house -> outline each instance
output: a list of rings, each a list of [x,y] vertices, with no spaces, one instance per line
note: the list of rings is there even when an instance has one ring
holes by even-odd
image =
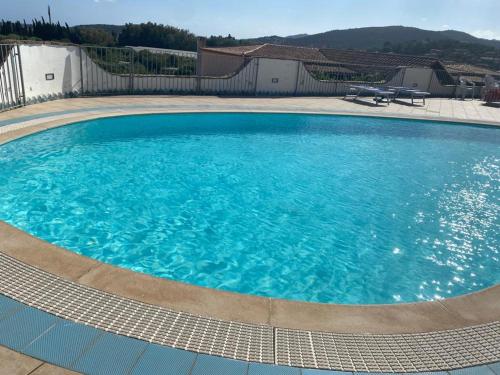
[[[213,48],[209,47],[201,48],[199,53],[200,63],[201,75],[208,76],[218,77],[231,75],[241,69],[248,60],[252,58],[263,58],[302,61],[321,61],[328,62],[327,58],[317,49],[313,48],[268,44],[257,45]]]
[[[333,49],[329,48],[319,50],[329,61],[341,63],[345,64],[360,65],[395,68],[400,67],[412,67],[438,69],[444,70],[444,66],[436,59],[431,57],[386,53],[371,52],[352,50]]]
[[[391,82],[411,87],[428,90],[431,80],[436,79],[441,85],[452,85],[454,81],[439,60],[429,57],[335,49],[323,49],[270,44],[214,48],[208,47],[200,49],[200,67],[201,75],[218,77],[231,75],[238,71],[252,58],[260,58],[301,61],[314,78],[321,80],[327,80],[385,82]]]
[[[452,62],[448,62],[444,64],[446,69],[453,78],[457,81],[460,77],[464,77],[468,81],[480,86],[484,84],[484,78],[488,75],[500,80],[500,71],[493,71],[489,69],[483,67],[466,64],[460,64]]]
[[[443,86],[454,84],[454,79],[447,71],[445,67],[440,61],[433,57],[398,54],[335,49],[320,49],[320,52],[331,62],[341,64],[345,67],[365,75],[377,73],[381,77],[383,76],[385,81],[402,86],[411,87],[425,91],[429,91],[432,85],[437,83]]]

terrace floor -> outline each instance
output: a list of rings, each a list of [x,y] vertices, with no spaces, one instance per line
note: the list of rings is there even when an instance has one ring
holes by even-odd
[[[51,361],[46,347],[32,345],[49,339],[69,339],[64,332],[77,329],[90,336],[99,336],[98,344],[108,342],[101,349],[108,350],[123,344],[123,353],[137,353],[137,324],[146,317],[173,314],[188,326],[193,316],[164,310],[173,306],[182,311],[224,319],[231,322],[245,321],[245,325],[235,324],[240,334],[247,329],[250,336],[257,334],[265,338],[258,342],[261,353],[260,362],[272,363],[263,367],[254,364],[242,365],[240,361],[198,354],[187,367],[190,374],[218,373],[217,368],[226,369],[228,374],[337,374],[341,372],[298,369],[310,367],[349,371],[378,371],[395,372],[448,370],[477,365],[465,370],[452,370],[452,374],[500,374],[498,361],[500,357],[500,286],[495,287],[473,302],[458,299],[454,302],[428,305],[425,311],[412,307],[415,313],[409,314],[407,307],[393,310],[394,317],[380,319],[380,311],[376,313],[376,319],[370,321],[365,312],[340,320],[337,311],[331,321],[322,309],[306,310],[301,318],[294,304],[292,310],[295,316],[283,314],[286,306],[269,302],[274,314],[259,310],[259,301],[238,316],[229,306],[241,307],[242,301],[232,295],[219,306],[208,299],[202,307],[169,301],[166,294],[148,295],[148,289],[156,289],[156,281],[146,277],[135,279],[146,285],[135,294],[119,285],[130,276],[130,271],[114,270],[106,265],[97,265],[76,255],[54,247],[41,258],[33,249],[50,248],[41,241],[32,239],[0,222],[0,374],[69,374],[73,372],[44,362],[62,363],[61,353],[55,353],[57,360]],[[334,98],[226,98],[202,96],[120,96],[65,99],[37,104],[0,113],[0,144],[14,138],[50,127],[94,117],[137,113],[231,111],[294,112],[396,117],[475,123],[500,126],[500,108],[487,106],[478,101],[429,98],[425,106],[413,106],[402,102],[376,106],[368,97],[355,102]],[[322,361],[315,336],[319,332],[333,333],[340,328],[353,331],[348,338],[346,357],[339,355],[338,367],[331,362],[326,366]],[[130,318],[118,329],[104,319],[96,323],[95,316],[115,303],[138,316],[138,323],[134,325]],[[423,354],[419,360],[399,351],[415,337],[415,342],[433,346],[430,354]],[[11,342],[6,329],[9,319],[16,324],[27,323],[41,331],[26,330]],[[61,290],[86,303],[84,312],[60,304]],[[93,359],[86,354],[87,364],[80,360],[80,366],[68,367],[82,371],[100,373],[91,363],[100,355],[96,350]],[[147,366],[140,359],[158,349],[153,335],[147,348],[137,358],[135,365]],[[257,325],[270,323],[273,358],[262,356],[268,345],[265,326]],[[196,316],[190,336],[196,336],[196,327],[205,324],[205,332],[215,320],[207,322]],[[374,343],[388,343],[389,356],[370,347]],[[364,339],[365,322],[380,334]],[[366,360],[366,354],[357,365],[355,356],[364,352],[381,356]],[[322,335],[320,340],[331,340],[334,345],[343,337]],[[112,303],[98,305],[110,295],[103,292],[114,294]],[[468,344],[476,351],[470,358],[464,349]],[[221,352],[222,356],[241,360],[244,356],[228,356]],[[84,345],[78,339],[71,346]],[[147,314],[139,315],[140,309],[147,309]],[[232,339],[228,333],[223,346]],[[118,334],[125,329],[127,338]],[[139,333],[139,338],[147,334],[146,330]],[[394,342],[389,336],[384,333],[394,334]],[[183,326],[177,339],[182,338]],[[73,312],[78,319],[70,318]],[[184,348],[190,349],[188,342]]]
[[[370,98],[363,98],[354,102],[336,98],[314,97],[252,98],[242,98],[199,96],[118,96],[116,97],[101,97],[64,99],[32,105],[0,113],[0,128],[4,126],[20,120],[39,119],[50,119],[76,117],[84,113],[103,112],[119,114],[125,112],[143,109],[162,112],[179,111],[255,111],[285,112],[292,111],[323,113],[335,113],[380,116],[400,117],[486,123],[500,123],[500,108],[486,105],[482,102],[477,100],[468,100],[464,101],[444,98],[435,98],[427,99],[426,105],[417,105],[413,106],[404,100],[387,105],[383,104],[376,106]],[[2,128],[0,132],[4,132],[8,129]],[[25,125],[34,125],[29,123]]]

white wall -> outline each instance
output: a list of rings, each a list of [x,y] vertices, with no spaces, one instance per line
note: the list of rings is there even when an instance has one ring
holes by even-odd
[[[430,82],[432,76],[434,72],[432,69],[416,68],[405,68],[404,71],[402,86],[417,89],[423,91],[428,91]]]
[[[258,68],[257,85],[256,93],[259,94],[269,95],[276,94],[295,94],[298,73],[301,63],[297,61],[287,60],[277,60],[275,59],[259,58]]]
[[[23,45],[20,47],[27,100],[32,101],[44,100],[80,92],[82,88],[81,69],[83,74],[83,92],[89,95],[103,93],[190,93],[250,95],[344,95],[349,83],[345,82],[319,81],[309,73],[302,62],[262,58],[251,60],[232,76],[222,78],[165,76],[135,75],[132,80],[128,74],[112,74],[104,70],[96,64],[82,51],[81,68],[80,67],[80,48],[76,46]],[[403,85],[429,91],[435,95],[452,96],[454,87],[441,86],[433,70],[407,68],[403,78],[401,71],[391,80],[390,85]],[[45,74],[54,74],[54,80],[47,80]]]
[[[66,95],[74,92],[80,90],[80,69],[79,48],[74,46],[34,45],[21,45],[20,49],[25,87],[26,99],[29,101],[41,100]],[[46,80],[46,74],[54,74],[54,80]]]
[[[221,93],[237,95],[253,95],[256,91],[256,79],[259,67],[259,63],[257,59],[254,59],[245,64],[242,69],[231,76],[226,78],[212,78],[204,77],[200,79],[200,92],[208,94],[217,94]]]
[[[142,76],[134,76],[133,83],[134,92],[145,92],[143,93],[152,92],[184,92],[188,93],[196,90],[197,85],[195,77],[185,77],[144,75]]]

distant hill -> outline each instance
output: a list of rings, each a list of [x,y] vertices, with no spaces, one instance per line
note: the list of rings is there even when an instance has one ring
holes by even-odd
[[[500,41],[478,38],[464,32],[453,30],[433,31],[401,26],[387,26],[385,27],[370,27],[341,30],[334,30],[316,34],[300,34],[285,36],[270,36],[248,39],[238,39],[230,35],[211,36],[207,41],[207,46],[218,47],[268,43],[319,48],[334,48],[428,56],[447,62],[475,65],[495,71],[500,71]],[[69,41],[73,43],[117,47],[127,45],[177,49],[194,51],[196,47],[196,36],[191,32],[167,25],[162,25],[151,23],[119,25],[97,24],[75,26],[70,28],[55,24],[47,24],[43,19],[32,25],[26,25],[19,21],[0,21],[0,40],[9,39],[31,39]]]
[[[496,71],[500,71],[500,41],[477,38],[467,33],[453,30],[439,31],[424,30],[412,27],[396,26],[388,26],[386,27],[371,27],[340,30],[334,30],[317,34],[288,36],[290,37],[270,36],[258,38],[240,40],[240,44],[257,44],[268,43],[319,48],[331,48],[346,49],[428,56],[444,61],[475,65]]]
[[[324,48],[358,49],[369,50],[377,50],[382,48],[388,43],[394,45],[418,41],[427,41],[431,42],[435,41],[450,40],[461,42],[478,44],[491,47],[500,48],[500,41],[478,38],[464,32],[454,30],[438,31],[425,30],[413,27],[395,26],[386,26],[384,27],[373,27],[357,28],[341,30],[334,30],[316,34],[299,34],[282,37],[283,36],[269,36],[247,39],[242,39],[237,42],[244,44],[252,44],[269,43],[311,47]],[[97,29],[118,35],[126,27],[124,25],[94,24],[74,26],[75,28],[88,29]]]
[[[478,38],[464,32],[452,30],[442,31],[436,31],[424,30],[412,27],[396,26],[389,26],[385,27],[370,27],[328,31],[323,33],[307,35],[298,35],[290,37],[270,36],[242,40],[242,42],[255,44],[264,43],[271,43],[310,47],[325,48],[357,49],[370,50],[383,48],[388,43],[395,45],[415,41],[427,41],[450,40],[469,43],[474,43],[497,48],[500,48],[500,41],[496,40],[490,40]]]
[[[298,38],[300,38],[310,35],[308,34],[295,34],[297,35],[292,35],[285,37],[288,38],[294,39]]]

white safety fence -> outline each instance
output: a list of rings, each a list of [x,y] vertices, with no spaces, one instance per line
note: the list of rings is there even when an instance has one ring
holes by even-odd
[[[131,48],[117,48],[68,45],[21,44],[17,45],[0,45],[0,111],[26,104],[64,97],[133,94],[186,94],[209,95],[270,96],[343,96],[351,84],[368,84],[374,86],[406,86],[429,92],[435,96],[452,96],[456,87],[455,83],[446,71],[441,72],[429,68],[369,66],[361,64],[339,64],[326,61],[304,61],[262,58],[245,58],[239,67],[226,75],[215,77],[197,75],[199,69],[199,60],[193,52],[142,50],[138,51]]]
[[[20,58],[20,50],[19,46],[14,45],[0,44],[0,111],[20,106],[25,103],[24,86]]]

